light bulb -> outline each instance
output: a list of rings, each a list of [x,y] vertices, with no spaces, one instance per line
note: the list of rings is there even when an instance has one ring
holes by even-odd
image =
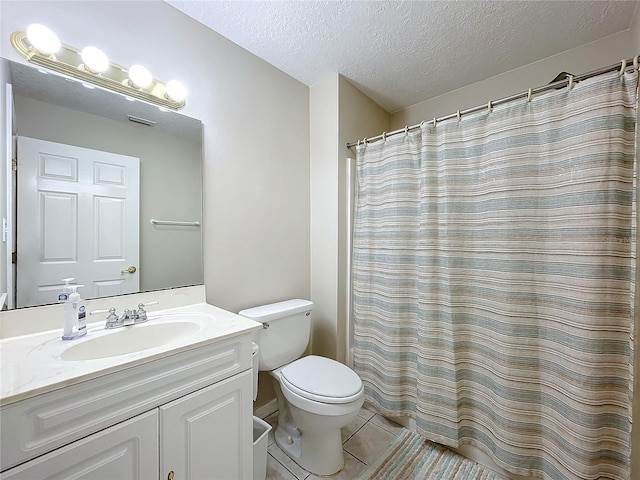
[[[146,68],[141,65],[135,65],[131,66],[128,73],[130,82],[133,86],[137,88],[146,89],[150,87],[153,82],[153,78],[150,72]]]
[[[172,100],[176,102],[182,102],[186,97],[186,91],[183,85],[179,82],[175,80],[170,80],[166,85],[166,95]]]
[[[39,24],[32,24],[27,28],[26,35],[27,33],[27,38],[33,47],[42,54],[49,55],[53,54],[59,51],[61,47],[61,42],[55,33],[46,26]]]
[[[106,55],[102,51],[97,48],[92,46],[88,46],[83,49],[81,53],[81,57],[84,64],[85,68],[94,73],[101,73],[106,71],[109,67],[109,61]]]

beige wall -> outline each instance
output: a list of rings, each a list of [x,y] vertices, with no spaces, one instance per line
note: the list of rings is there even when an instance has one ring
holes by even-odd
[[[208,302],[232,311],[286,298],[310,296],[309,203],[309,89],[304,85],[181,13],[166,3],[158,1],[137,1],[117,2],[99,1],[87,2],[29,1],[31,2],[0,2],[0,56],[26,63],[10,46],[8,39],[11,32],[23,29],[32,22],[44,23],[57,32],[63,42],[78,47],[90,44],[102,47],[115,62],[125,65],[141,62],[158,78],[166,81],[174,77],[182,81],[188,89],[187,106],[180,112],[199,119],[204,123],[204,276]]]
[[[148,221],[152,218],[202,220],[202,204],[201,189],[193,187],[202,183],[201,143],[155,132],[151,128],[129,122],[116,121],[16,95],[15,99],[17,135],[136,157],[140,159],[140,257],[138,266],[140,273],[140,290],[144,291],[203,283],[201,230],[197,228],[154,228]]]
[[[373,135],[388,128],[390,115],[340,75],[334,74],[310,88],[311,165],[311,298],[315,302],[313,315],[314,321],[312,349],[313,353],[344,361],[346,357],[346,326],[348,305],[347,258],[346,240],[348,235],[347,200],[347,158],[354,154],[346,148],[346,143],[353,139]]]
[[[625,31],[610,36],[513,70],[424,101],[392,114],[390,130],[402,128],[406,125],[414,125],[426,120],[450,114],[457,111],[485,104],[489,101],[505,97],[525,91],[530,88],[547,84],[559,73],[563,71],[575,74],[584,73],[613,64],[624,58],[630,58],[639,53],[640,42],[633,42],[633,31]]]
[[[333,74],[310,88],[310,117],[311,223],[311,298],[314,303],[312,341],[312,350],[314,354],[336,358],[337,340],[337,326],[336,321],[338,290],[337,258],[338,254],[338,171],[339,167],[338,148],[339,115],[338,100],[339,74]]]

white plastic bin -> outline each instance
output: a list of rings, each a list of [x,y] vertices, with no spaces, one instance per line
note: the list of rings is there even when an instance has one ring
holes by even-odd
[[[267,450],[268,434],[272,427],[262,419],[254,416],[253,419],[253,480],[265,480],[266,476]]]

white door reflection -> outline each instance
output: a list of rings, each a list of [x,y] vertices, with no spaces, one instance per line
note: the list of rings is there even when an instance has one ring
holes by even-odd
[[[75,277],[77,283],[85,286],[80,292],[83,298],[90,298],[139,292],[139,158],[24,137],[18,137],[17,203],[17,288],[16,295],[17,307],[23,307],[54,303],[64,284],[62,278]]]

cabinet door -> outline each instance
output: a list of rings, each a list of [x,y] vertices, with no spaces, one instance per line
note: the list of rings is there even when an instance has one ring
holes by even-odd
[[[153,479],[158,477],[158,413],[155,409],[131,419],[84,438],[5,472],[1,476],[2,480],[30,480],[35,479],[50,480],[77,479],[106,480]]]
[[[252,448],[252,393],[251,371],[248,370],[160,407],[160,479],[166,479],[173,470],[175,480],[249,480],[253,477]]]

